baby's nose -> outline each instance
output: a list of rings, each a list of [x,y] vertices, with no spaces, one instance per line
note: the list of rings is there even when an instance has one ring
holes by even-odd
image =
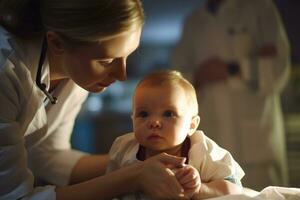
[[[161,128],[162,126],[162,124],[160,120],[151,120],[150,124],[150,128]]]

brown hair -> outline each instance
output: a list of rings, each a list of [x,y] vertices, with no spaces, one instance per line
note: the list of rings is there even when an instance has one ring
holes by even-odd
[[[30,37],[39,34],[43,34],[45,31],[50,30],[59,34],[66,38],[71,42],[91,42],[103,38],[109,37],[132,29],[138,26],[142,26],[144,22],[144,14],[140,0],[55,0],[0,0],[0,24],[15,34],[22,37]]]

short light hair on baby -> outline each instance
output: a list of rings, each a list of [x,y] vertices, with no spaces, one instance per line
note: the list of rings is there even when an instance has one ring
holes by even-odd
[[[159,70],[161,71],[156,71],[149,74],[144,77],[138,84],[136,88],[137,88],[142,85],[144,86],[157,87],[168,84],[177,86],[181,86],[184,90],[186,94],[187,98],[187,104],[189,104],[193,115],[194,116],[198,115],[198,105],[196,92],[192,84],[186,79],[183,76],[179,71],[173,70]]]

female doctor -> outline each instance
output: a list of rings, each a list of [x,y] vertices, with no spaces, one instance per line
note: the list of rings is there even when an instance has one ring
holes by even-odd
[[[87,96],[88,92],[102,92],[107,87],[116,81],[126,81],[126,58],[138,47],[142,27],[144,20],[143,11],[139,0],[90,0],[0,0],[0,7],[0,118],[0,200],[27,199],[110,199],[118,195],[140,189],[155,199],[181,199],[183,191],[175,177],[167,171],[166,165],[175,166],[182,163],[184,159],[162,154],[150,160],[145,161],[103,176],[108,161],[106,156],[88,155],[78,151],[71,150],[69,141],[75,118]],[[44,180],[54,185],[35,187],[34,176]]]
[[[186,21],[181,40],[175,49],[173,57],[173,65],[190,76],[196,88],[199,99],[199,112],[202,117],[201,125],[208,135],[231,152],[245,171],[245,176],[243,180],[243,185],[259,190],[269,185],[286,185],[288,180],[285,150],[285,139],[283,121],[280,103],[280,94],[287,82],[290,68],[289,57],[289,48],[287,37],[275,6],[271,0],[253,0],[249,1],[231,0],[207,0],[204,6],[194,12]]]

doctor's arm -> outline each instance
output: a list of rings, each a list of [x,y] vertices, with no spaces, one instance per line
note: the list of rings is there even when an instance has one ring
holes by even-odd
[[[103,175],[105,172],[108,161],[108,156],[106,155],[83,155],[77,162],[73,168],[73,169],[71,173],[69,182],[70,184],[74,184],[82,182]]]
[[[182,164],[183,160],[182,158],[175,157],[164,154],[160,154],[146,161],[135,163],[99,177],[74,185],[56,188],[57,198],[59,200],[61,199],[66,200],[70,199],[74,200],[79,199],[109,199],[124,194],[137,191],[142,191],[149,195],[152,199],[184,199],[183,195],[183,191],[181,187],[174,176],[166,170],[165,164],[174,165],[178,165]]]
[[[24,128],[19,120],[22,119],[22,110],[24,106],[26,95],[28,90],[22,90],[27,87],[27,82],[19,79],[14,70],[14,65],[8,60],[1,66],[0,73],[0,148],[0,199],[6,200],[7,199],[11,200],[16,199],[44,199],[55,200],[55,186],[48,186],[36,188],[33,187],[34,179],[31,171],[28,166],[27,159],[27,151],[25,146],[24,133]],[[22,76],[22,78],[26,78],[26,76]]]

